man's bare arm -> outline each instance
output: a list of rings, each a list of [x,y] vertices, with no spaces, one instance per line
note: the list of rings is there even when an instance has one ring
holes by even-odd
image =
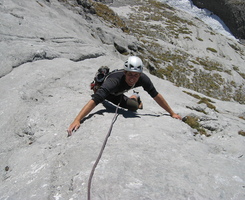
[[[171,117],[178,119],[182,120],[181,119],[181,116],[180,116],[173,111],[166,101],[161,94],[157,93],[159,94],[155,97],[154,98],[155,101],[164,109],[171,115]]]
[[[81,110],[73,122],[69,127],[67,131],[69,136],[71,136],[73,131],[76,131],[80,126],[81,120],[93,110],[96,106],[95,102],[92,100],[90,100]]]

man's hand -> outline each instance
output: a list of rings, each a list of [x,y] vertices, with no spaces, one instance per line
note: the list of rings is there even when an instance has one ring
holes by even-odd
[[[68,133],[68,137],[71,136],[73,131],[77,131],[78,130],[80,126],[80,122],[78,121],[74,121],[69,127],[67,131]]]
[[[170,116],[177,119],[182,120],[181,116],[175,113],[174,113]]]
[[[67,131],[68,133],[68,137],[71,136],[73,131],[78,131],[76,130],[80,127],[80,123],[83,118],[88,114],[91,112],[91,111],[96,105],[94,101],[95,100],[90,100],[82,109],[77,116],[73,122],[69,127]]]

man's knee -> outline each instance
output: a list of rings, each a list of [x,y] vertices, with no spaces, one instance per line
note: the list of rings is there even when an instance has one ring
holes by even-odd
[[[139,106],[139,105],[136,99],[132,98],[133,99],[129,98],[126,103],[127,105],[127,109],[134,112],[138,110]]]

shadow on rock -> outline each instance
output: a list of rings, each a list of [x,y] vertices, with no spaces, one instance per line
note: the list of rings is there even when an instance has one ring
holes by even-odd
[[[118,114],[123,116],[125,118],[141,118],[143,116],[157,117],[166,116],[170,116],[167,114],[151,114],[145,113],[147,114],[142,114],[135,112],[129,111],[119,107],[118,111],[117,112]],[[116,111],[117,106],[107,101],[105,101],[102,103],[105,108],[90,114],[81,121],[81,123],[89,119],[95,115],[104,115],[104,113],[115,113]]]

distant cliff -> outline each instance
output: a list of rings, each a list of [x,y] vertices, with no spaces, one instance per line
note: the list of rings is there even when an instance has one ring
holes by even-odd
[[[244,0],[192,0],[194,4],[195,5],[200,8],[205,8],[211,11],[222,19],[227,26],[234,35],[236,38],[244,40],[245,38],[245,4]]]

